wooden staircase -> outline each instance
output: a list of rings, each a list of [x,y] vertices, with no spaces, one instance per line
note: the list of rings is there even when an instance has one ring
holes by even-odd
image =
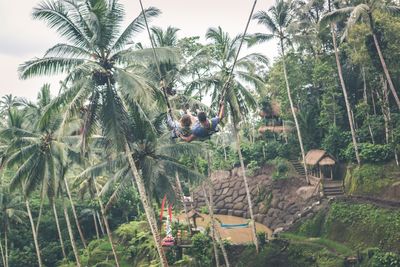
[[[305,177],[305,174],[304,167],[298,160],[292,159],[290,160],[289,160],[295,169],[298,174],[303,177]]]
[[[323,193],[325,197],[339,197],[344,195],[344,190],[343,186],[342,181],[334,181],[324,180],[323,183]]]

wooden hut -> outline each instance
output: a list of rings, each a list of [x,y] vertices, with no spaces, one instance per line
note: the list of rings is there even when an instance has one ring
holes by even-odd
[[[336,162],[335,158],[324,150],[314,149],[315,150],[310,150],[305,157],[305,162],[308,167],[309,171],[311,175],[320,178],[324,178],[333,179],[333,169]],[[326,172],[330,173],[330,177],[324,177],[324,173],[328,173]]]

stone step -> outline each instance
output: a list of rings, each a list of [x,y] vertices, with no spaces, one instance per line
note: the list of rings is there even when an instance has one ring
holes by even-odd
[[[324,196],[328,197],[337,196],[343,196],[344,195],[343,192],[338,192],[334,193],[324,193]]]
[[[332,182],[326,183],[328,182],[324,182],[323,187],[326,188],[342,188],[342,183],[340,182],[330,183]]]
[[[328,190],[324,190],[324,193],[343,193],[343,190],[341,189],[332,189]]]

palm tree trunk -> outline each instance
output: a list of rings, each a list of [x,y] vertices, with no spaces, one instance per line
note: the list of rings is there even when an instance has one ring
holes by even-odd
[[[181,200],[183,204],[184,210],[186,221],[187,222],[190,235],[191,235],[191,231],[190,220],[188,216],[188,212],[186,204],[184,197],[184,195],[181,184],[179,177],[178,172],[175,172],[176,183],[179,191],[180,197],[181,195]]]
[[[78,231],[82,242],[85,249],[87,246],[86,241],[81,228],[78,218],[73,201],[69,188],[68,183],[66,179],[64,179],[64,182],[66,190],[70,203],[73,214]]]
[[[0,251],[2,258],[3,266],[8,267],[6,264],[6,262],[4,252],[2,242],[0,237]]]
[[[43,208],[45,196],[44,195],[44,186],[42,183],[41,192],[41,199],[39,213],[37,222],[36,227],[36,235],[38,235],[39,227],[42,215]]]
[[[53,211],[55,219],[57,230],[61,247],[63,256],[64,259],[68,258],[66,256],[65,248],[64,245],[61,231],[58,217],[57,213],[56,204],[55,206],[55,201],[53,198],[52,203]]]
[[[302,138],[300,129],[295,110],[291,95],[291,90],[290,90],[285,61],[285,55],[283,43],[283,39],[280,39],[280,43],[282,55],[282,59],[284,75],[289,102],[291,107],[292,115],[294,119],[296,127],[298,137],[302,156],[303,163],[303,167],[305,172],[305,177],[308,185],[310,182],[308,176],[307,166],[305,160],[305,153]]]
[[[340,63],[336,40],[336,36],[335,29],[333,24],[331,24],[332,40],[333,40],[336,63],[338,71],[338,73],[344,97],[347,111],[348,118],[352,136],[352,140],[358,165],[362,164],[361,163],[361,159],[360,161],[358,146],[356,138],[356,134],[354,129],[353,120],[352,122],[351,107],[348,98],[347,92],[342,73],[341,65]]]
[[[385,61],[382,53],[380,47],[378,40],[376,36],[373,28],[371,28],[372,33],[374,41],[374,43],[378,53],[384,73],[389,84],[390,89],[395,99],[397,105],[400,110],[400,100],[397,94],[396,90],[394,86],[390,75]]]
[[[96,195],[98,199],[98,202],[100,206],[100,210],[103,218],[104,224],[106,228],[107,235],[111,246],[115,261],[116,266],[119,267],[119,261],[116,252],[112,237],[112,233],[108,223],[108,221],[105,210],[104,206],[99,196],[99,193],[97,187],[95,186],[96,191]]]
[[[82,266],[81,265],[78,248],[77,248],[71,225],[69,216],[66,204],[65,203],[63,195],[62,197],[62,201],[64,214],[66,222],[69,235],[71,243],[73,250],[74,255],[76,260],[76,264],[78,267]]]
[[[219,255],[217,246],[216,241],[217,237],[215,233],[216,232],[215,227],[215,222],[212,205],[211,205],[205,189],[204,182],[202,185],[203,194],[207,204],[210,216],[211,224],[212,236],[211,234],[212,240],[213,248],[216,266],[217,267],[219,267]],[[212,195],[211,191],[210,193],[210,197]]]
[[[5,251],[5,263],[6,263],[5,267],[8,267],[9,266],[8,259],[8,240],[7,231],[8,233],[7,228],[8,228],[6,224],[6,226],[4,234]]]
[[[364,84],[363,89],[364,92],[363,93],[364,101],[367,107],[368,107],[368,103],[367,88],[365,70],[363,66],[362,68],[363,84]],[[367,110],[367,115],[368,127],[371,138],[372,143],[375,144],[373,132],[371,127],[370,120],[369,110]]]
[[[35,229],[35,227],[31,212],[29,204],[29,202],[26,198],[25,202],[28,214],[29,220],[30,220],[31,228],[33,236],[35,246],[38,262],[39,267],[41,267],[43,266],[41,257],[39,245]]]
[[[146,215],[154,240],[156,248],[160,258],[160,262],[163,267],[168,267],[168,262],[161,244],[161,241],[154,213],[152,208],[148,200],[148,198],[142,177],[140,175],[134,161],[131,150],[127,141],[125,139],[125,152],[128,159],[133,176],[134,180],[133,182],[136,182],[137,187],[143,206]]]
[[[103,237],[105,233],[102,221],[98,212],[97,210],[96,212],[96,216],[99,223],[100,229],[102,233]]]
[[[386,111],[382,114],[384,114],[385,122],[385,130],[387,137],[387,144],[389,144],[389,134],[393,143],[393,150],[395,158],[396,164],[398,166],[399,166],[399,162],[397,153],[396,144],[394,144],[394,137],[393,126],[391,118],[391,113],[390,109],[388,92],[386,83],[385,81],[383,88],[383,98],[384,98],[382,110],[383,109]]]
[[[96,214],[94,209],[92,215],[93,216],[93,220],[95,228],[96,234],[97,239],[100,239],[99,231],[97,223]]]
[[[212,167],[211,161],[210,152],[207,153],[208,167],[208,180],[209,198],[208,200],[207,195],[205,192],[205,197],[206,201],[209,200],[208,207],[209,205],[209,211],[212,223],[213,230],[213,234],[215,234],[215,237],[221,249],[224,259],[226,267],[229,267],[230,265],[227,253],[224,244],[218,231],[215,226],[214,211],[213,194],[212,190],[211,171],[211,165]]]
[[[251,222],[251,226],[253,237],[253,241],[255,245],[256,250],[257,254],[259,251],[259,247],[258,240],[256,232],[256,228],[253,211],[253,206],[251,198],[250,190],[249,189],[247,177],[245,172],[245,168],[240,146],[240,135],[238,130],[235,125],[236,143],[237,149],[242,172],[242,177],[244,182],[249,210]]]
[[[384,120],[385,135],[386,143],[387,144],[389,144],[389,136],[390,132],[389,127],[388,108],[388,101],[387,84],[385,80],[382,75],[381,79],[382,83],[382,96],[381,101],[382,103],[381,108]]]

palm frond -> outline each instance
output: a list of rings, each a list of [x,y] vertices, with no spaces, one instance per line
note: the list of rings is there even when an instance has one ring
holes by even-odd
[[[258,21],[258,24],[261,24],[265,26],[270,30],[272,34],[276,34],[274,33],[278,32],[278,26],[276,23],[270,16],[266,11],[259,11],[255,13],[252,18]]]
[[[91,53],[87,50],[83,48],[76,46],[68,44],[60,43],[47,50],[44,56],[45,57],[80,57],[84,56],[88,59],[91,55]]]
[[[121,50],[130,40],[134,35],[136,33],[138,33],[144,29],[145,25],[144,16],[142,12],[141,13],[141,14],[130,23],[120,36],[115,42],[111,49],[113,52],[117,52]],[[146,17],[147,21],[154,17],[158,16],[161,12],[160,10],[154,7],[150,7],[146,9],[145,9],[144,13]]]
[[[59,2],[47,1],[43,1],[37,6],[39,7],[34,8],[33,15],[34,18],[46,21],[50,28],[55,28],[58,33],[63,37],[71,41],[76,45],[80,47],[84,47],[88,48],[91,47],[90,43],[85,34],[83,30],[70,19],[68,15],[68,11],[66,11],[64,6]]]
[[[80,65],[84,63],[83,59],[70,58],[56,57],[46,57],[44,58],[36,58],[32,60],[27,61],[20,65],[18,69],[19,75],[21,79],[25,79],[37,76],[48,75],[53,75],[58,74],[65,73]]]

